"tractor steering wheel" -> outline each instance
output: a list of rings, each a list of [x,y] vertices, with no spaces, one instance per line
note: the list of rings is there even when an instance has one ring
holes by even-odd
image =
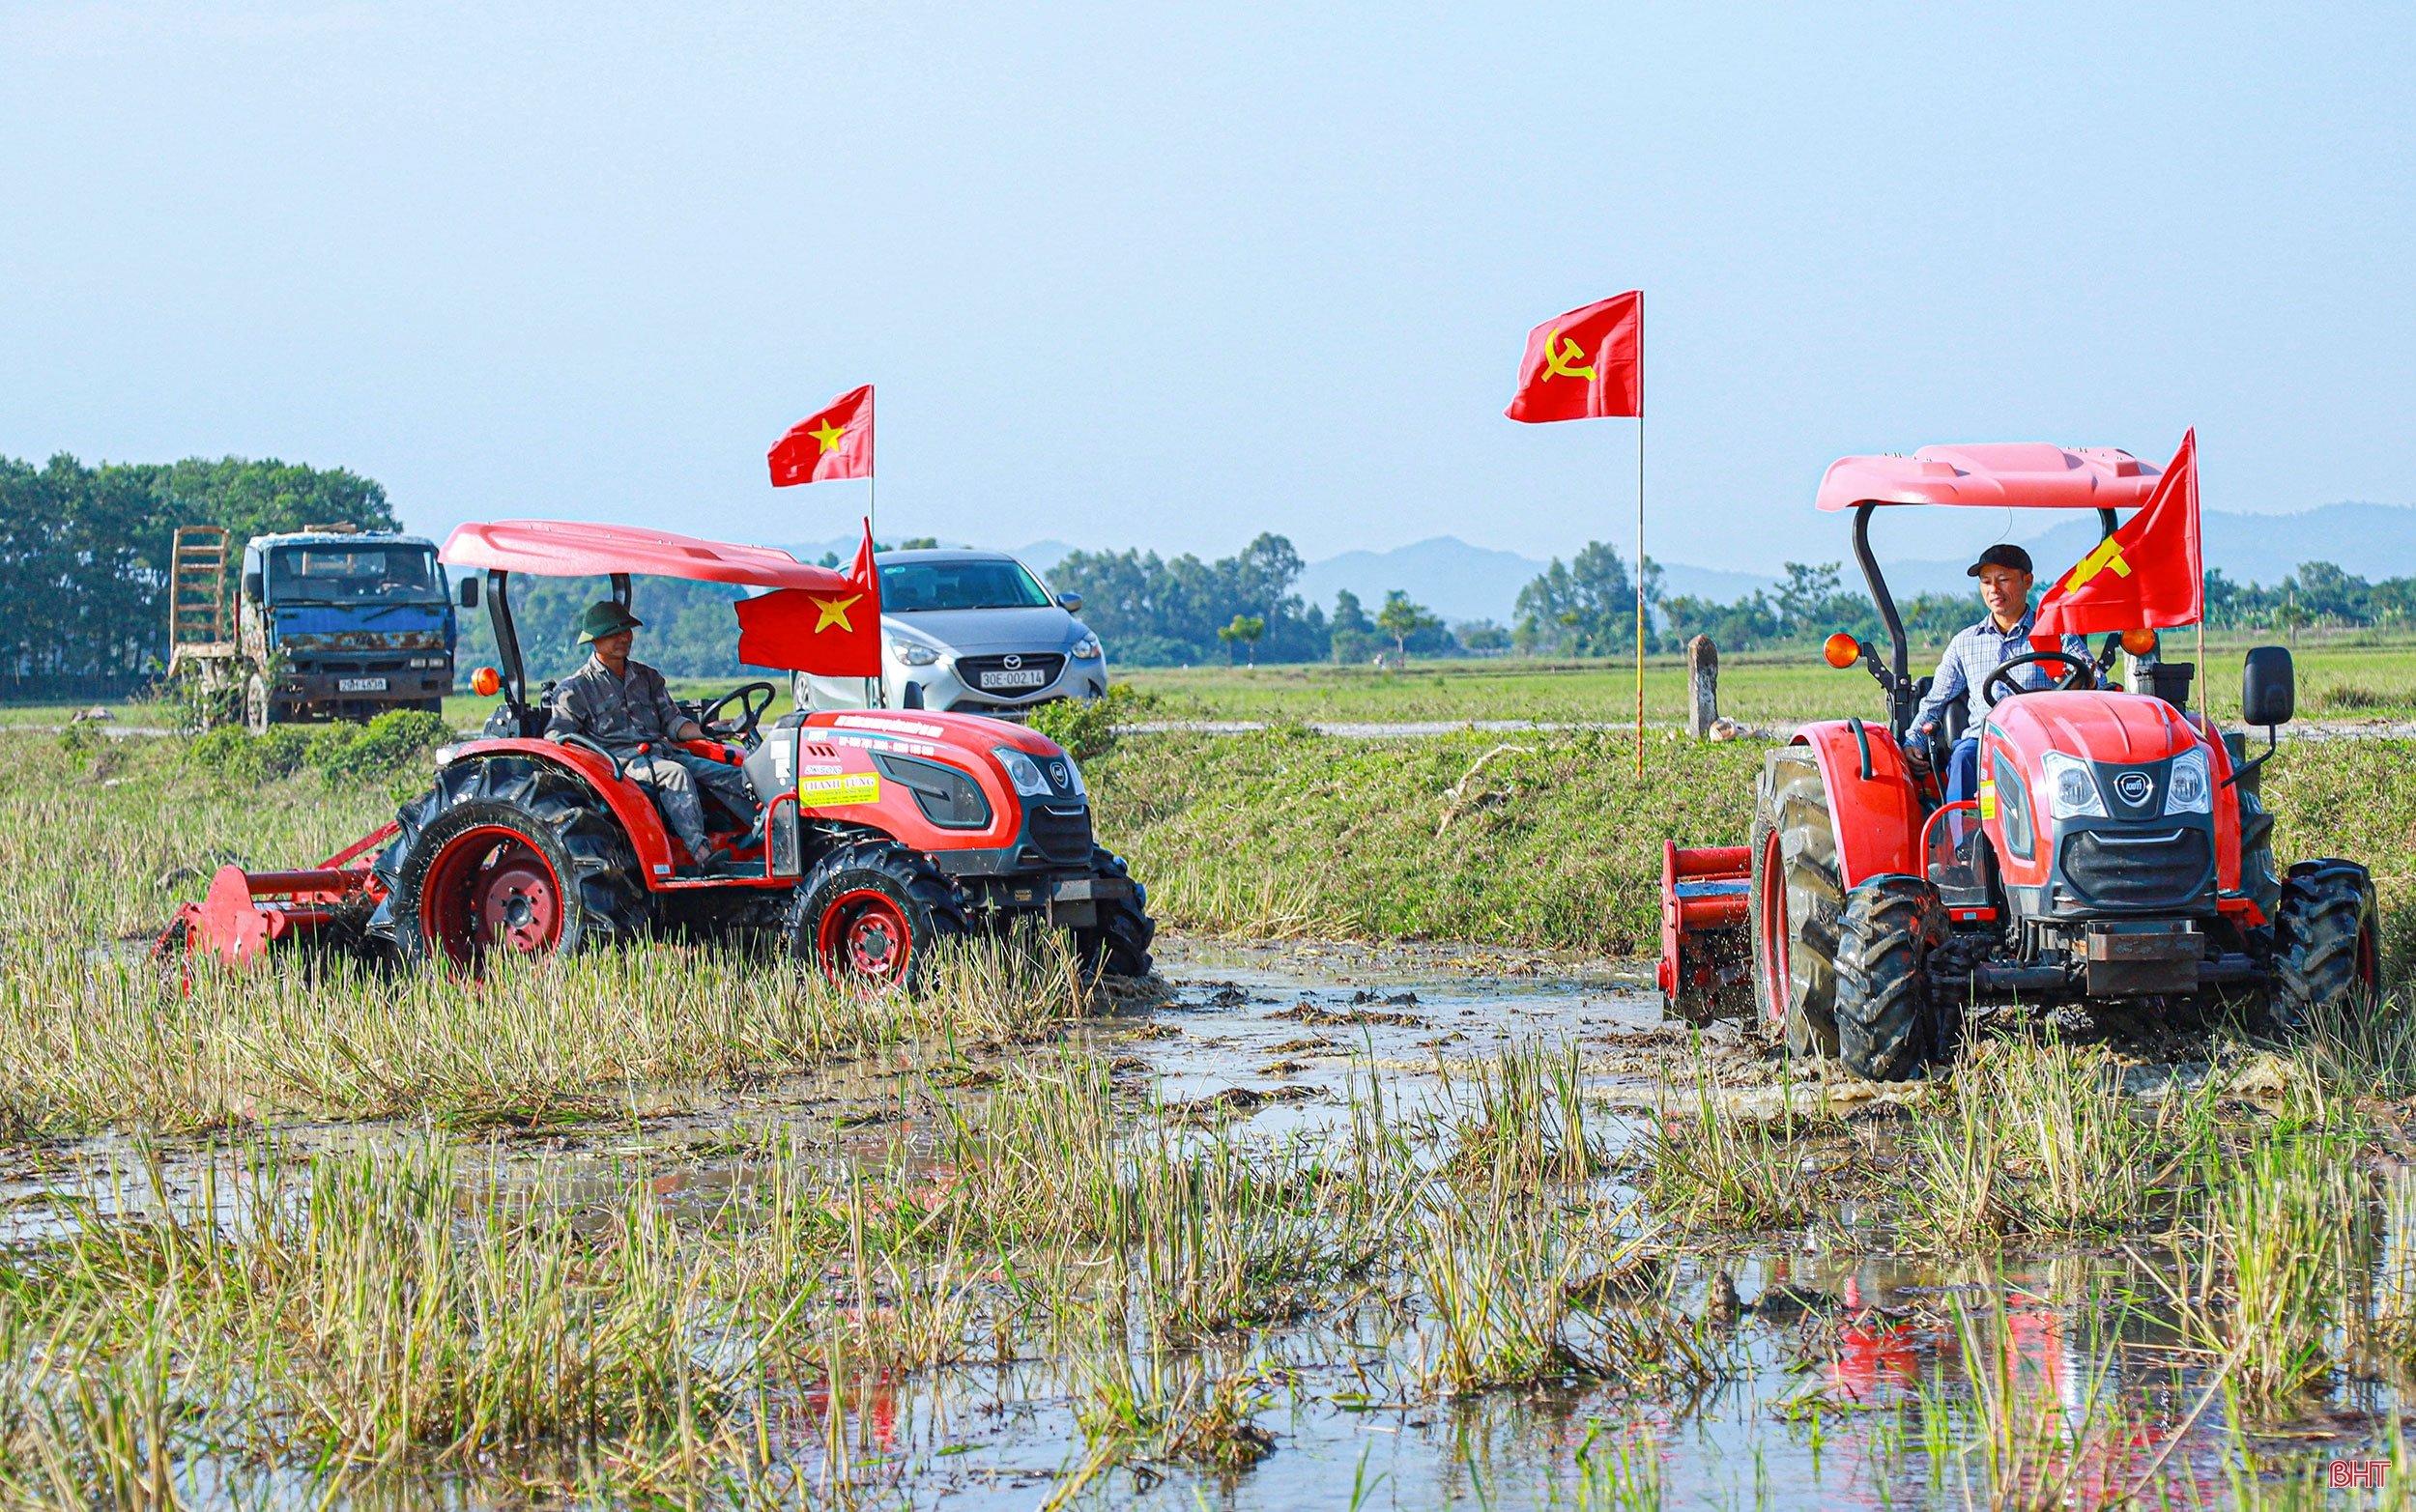
[[[1991,672],[1982,684],[1982,695],[1987,705],[1992,709],[2005,697],[2034,691],[2065,691],[2094,685],[2094,666],[2087,659],[2060,650],[2032,651],[2007,660]],[[2048,690],[2026,688],[2014,681],[2010,673],[2023,667],[2048,663],[2062,663],[2067,670]],[[2005,691],[1997,691],[2001,681]]]
[[[750,743],[755,736],[762,717],[768,709],[776,697],[775,686],[766,680],[742,685],[710,701],[700,713],[696,722],[710,733],[740,743]],[[740,715],[733,727],[717,728],[719,715],[733,699],[740,703]]]

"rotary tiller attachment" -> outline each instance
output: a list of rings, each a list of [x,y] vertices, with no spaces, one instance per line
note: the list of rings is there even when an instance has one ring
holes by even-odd
[[[307,870],[250,872],[234,864],[219,869],[201,900],[185,903],[153,948],[156,957],[178,953],[212,956],[231,966],[247,966],[258,962],[274,947],[316,937],[353,917],[364,918],[382,894],[366,858],[398,832],[390,823]]]
[[[1665,841],[1662,884],[1661,957],[1657,979],[1669,1015],[1697,1025],[1727,1017],[1750,1017],[1752,1012],[1751,953],[1747,925],[1751,848],[1743,846],[1683,849]]]

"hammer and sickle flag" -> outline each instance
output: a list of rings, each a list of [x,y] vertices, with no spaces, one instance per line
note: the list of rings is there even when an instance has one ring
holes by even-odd
[[[767,459],[774,488],[836,479],[867,478],[874,475],[874,388],[869,384],[844,394],[820,411],[796,423],[769,451]]]
[[[853,567],[844,578],[833,573],[829,588],[791,587],[737,601],[735,611],[740,623],[739,661],[749,666],[786,669],[830,677],[868,677],[881,675],[880,598],[869,521]]]
[[[2142,510],[2085,556],[2041,600],[2030,640],[2035,648],[2055,649],[2063,636],[2170,627],[2199,623],[2203,612],[2203,584],[2199,494],[2194,429],[2187,433]]]
[[[1512,420],[1537,423],[1601,417],[1641,416],[1641,293],[1630,291],[1557,317],[1533,328],[1520,367],[1517,390],[1506,413]]]

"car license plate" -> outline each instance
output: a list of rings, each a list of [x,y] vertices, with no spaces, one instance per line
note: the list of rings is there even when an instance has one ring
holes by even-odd
[[[984,690],[995,690],[1042,687],[1048,680],[1048,674],[1043,669],[1021,669],[980,672],[977,677],[978,685]]]
[[[339,693],[385,692],[388,687],[388,679],[383,676],[339,678],[337,686]]]

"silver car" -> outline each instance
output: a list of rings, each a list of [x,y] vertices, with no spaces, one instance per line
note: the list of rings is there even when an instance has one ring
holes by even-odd
[[[1072,593],[1051,596],[1034,572],[1007,554],[965,550],[918,550],[881,553],[875,558],[880,581],[886,706],[1010,716],[1054,699],[1097,699],[1107,692],[1107,672],[1100,639],[1075,617],[1082,600]],[[870,679],[797,675],[794,692],[800,708],[865,708],[870,700]]]

